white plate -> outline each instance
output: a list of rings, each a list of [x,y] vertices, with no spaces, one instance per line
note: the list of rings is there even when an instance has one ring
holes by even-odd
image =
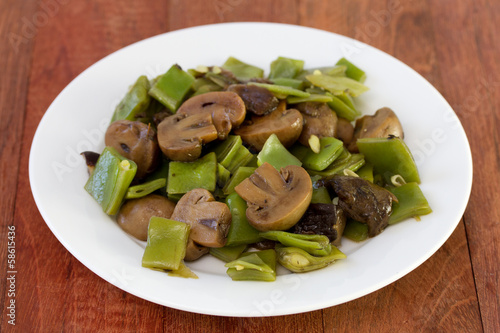
[[[82,263],[105,280],[134,295],[165,306],[198,313],[229,316],[270,316],[297,313],[324,308],[352,300],[384,287],[408,273],[428,259],[448,238],[461,218],[469,197],[472,179],[472,160],[467,138],[457,117],[443,97],[420,75],[396,59],[372,47],[336,34],[298,26],[264,23],[231,23],[196,27],[167,33],[133,44],[106,57],[87,69],[68,85],[54,101],[45,114],[35,134],[30,155],[29,173],[33,195],[44,220],[61,243]],[[88,176],[80,152],[87,150],[102,151],[103,135],[115,106],[137,77],[144,74],[151,78],[166,71],[175,62],[186,69],[200,65],[221,65],[229,55],[268,70],[270,62],[280,55],[305,60],[306,68],[332,65],[343,55],[366,71],[369,91],[358,99],[358,106],[364,113],[372,114],[380,107],[387,106],[396,111],[405,130],[405,140],[414,154],[422,179],[421,187],[434,211],[419,222],[411,220],[389,227],[380,235],[361,244],[345,241],[341,248],[348,258],[322,270],[299,275],[289,274],[279,276],[274,283],[250,282],[234,282],[226,275],[223,263],[209,256],[189,265],[199,277],[197,280],[170,277],[163,273],[140,267],[144,244],[131,240],[83,189]]]

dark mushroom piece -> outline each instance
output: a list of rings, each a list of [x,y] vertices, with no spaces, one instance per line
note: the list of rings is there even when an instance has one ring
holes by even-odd
[[[210,114],[212,117],[214,126],[217,130],[219,140],[226,139],[232,128],[238,126],[244,121],[246,113],[244,101],[234,92],[224,91],[222,92],[212,92],[206,93],[192,97],[185,101],[179,108],[176,113],[177,114],[193,115],[198,114]]]
[[[190,233],[189,238],[198,245],[206,247],[222,247],[225,245],[231,221],[231,214],[228,206],[224,203],[216,201],[210,192],[204,189],[193,189],[187,193],[179,200],[170,219],[190,224]]]
[[[333,188],[339,199],[338,204],[348,217],[368,225],[368,233],[370,237],[374,237],[383,231],[387,227],[390,216],[392,212],[392,205],[393,201],[398,202],[397,198],[389,191],[381,187],[359,177],[353,176],[334,176],[330,181]]]
[[[338,119],[337,126],[337,130],[336,137],[344,143],[344,145],[348,146],[351,142],[353,140],[354,134],[354,128],[351,122],[344,118],[339,117]]]
[[[375,115],[369,116],[364,116],[357,119],[354,131],[354,137],[348,148],[352,152],[356,153],[359,152],[356,144],[356,140],[362,138],[386,138],[390,136],[398,137],[404,140],[404,134],[403,129],[399,120],[395,113],[389,108],[385,107],[376,111]]]
[[[196,160],[201,154],[203,144],[210,142],[217,139],[217,131],[212,121],[212,116],[207,113],[202,113],[189,116],[185,114],[175,114],[164,119],[158,126],[158,142],[161,150],[166,157],[175,161],[182,161],[186,162]]]
[[[137,172],[135,178],[139,179],[143,178],[148,174],[154,171],[157,167],[160,160],[160,152],[157,141],[156,132],[151,126],[138,121],[120,120],[112,123],[108,128],[105,135],[105,145],[113,147],[124,157],[134,161],[137,165]]]
[[[333,245],[338,246],[341,244],[341,239],[346,223],[346,216],[340,207],[335,204],[316,203],[314,204],[310,204],[307,210],[297,224],[288,231],[299,234],[315,234],[327,236]]]
[[[309,205],[312,197],[312,182],[307,172],[302,167],[291,165],[284,168],[279,172],[272,166],[266,162],[256,169],[254,173],[235,187],[235,191],[247,202],[248,207],[246,211],[246,216],[250,224],[259,231],[281,230],[287,230],[296,224],[300,219]]]
[[[145,241],[147,240],[148,225],[151,217],[161,217],[169,219],[174,211],[175,203],[162,196],[154,194],[150,194],[141,198],[128,200],[123,204],[118,213],[116,219],[119,226],[126,232],[132,236],[140,240]]]
[[[337,128],[337,114],[331,110],[326,103],[312,102],[304,102],[295,105],[295,108],[300,111],[303,117],[303,128],[300,136],[298,140],[303,146],[309,146],[309,140],[312,135],[316,135],[318,138],[327,137],[335,137]]]
[[[282,144],[286,147],[290,147],[299,137],[303,127],[303,118],[300,112],[295,109],[286,109],[286,102],[283,101],[275,110],[268,114],[263,116],[252,116],[251,120],[247,121],[233,132],[241,137],[244,143],[256,150],[260,151],[266,141],[273,133],[276,134]]]
[[[268,89],[254,85],[240,84],[236,84],[234,85],[230,85],[227,89],[227,91],[231,91],[236,93],[240,96],[244,103],[247,111],[252,113],[256,115],[263,115],[268,113],[272,111],[278,107],[279,101]]]
[[[86,164],[89,175],[91,175],[94,169],[100,154],[95,152],[89,151],[85,151],[80,154],[85,158],[85,160]]]

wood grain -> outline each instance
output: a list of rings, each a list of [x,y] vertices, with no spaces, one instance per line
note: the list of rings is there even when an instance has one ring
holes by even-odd
[[[500,14],[500,5],[495,0],[440,1],[390,0],[383,2],[368,1],[318,0],[275,1],[225,0],[161,1],[144,3],[125,0],[118,3],[101,0],[88,2],[64,0],[23,1],[3,0],[0,4],[0,32],[4,41],[10,31],[31,36],[15,50],[7,40],[0,45],[0,140],[0,192],[1,240],[0,255],[1,281],[1,305],[5,305],[7,290],[4,275],[6,271],[6,225],[16,224],[18,258],[17,293],[17,324],[14,331],[25,332],[139,332],[342,332],[347,331],[372,332],[432,332],[439,331],[496,332],[500,326],[499,275],[500,195],[495,186],[500,175],[499,133],[500,117],[499,27],[496,19]],[[29,149],[37,126],[50,103],[68,83],[87,67],[110,53],[134,42],[164,32],[198,25],[234,21],[264,21],[290,23],[318,28],[356,38],[395,56],[419,72],[439,90],[455,109],[468,135],[474,159],[474,184],[470,202],[463,219],[448,241],[428,261],[395,283],[362,298],[331,308],[295,315],[261,318],[234,318],[199,315],[157,305],[128,294],[101,279],[75,259],[54,237],[39,214],[30,191],[28,176]],[[1,332],[9,332],[14,328],[6,322],[6,306],[2,306]],[[26,28],[30,21],[36,28],[33,37]]]

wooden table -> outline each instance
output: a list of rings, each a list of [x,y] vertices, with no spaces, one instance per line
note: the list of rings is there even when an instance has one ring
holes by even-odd
[[[237,0],[152,1],[148,4],[138,1],[0,0],[0,99],[1,215],[0,282],[2,313],[0,331],[7,332],[14,328],[21,332],[91,331],[134,332],[139,331],[198,332],[222,332],[237,331],[254,332],[295,331],[316,332],[331,331],[416,332],[429,331],[500,332],[499,286],[500,230],[500,193],[498,189],[500,174],[500,78],[499,2],[495,0],[434,1],[304,0],[291,1]],[[438,89],[452,106],[463,123],[470,142],[474,163],[474,183],[468,207],[458,226],[447,242],[425,263],[406,276],[379,291],[342,305],[303,314],[264,318],[229,318],[194,314],[157,305],[128,294],[101,279],[75,259],[55,238],[42,219],[31,195],[28,177],[28,159],[30,147],[37,126],[48,106],[64,87],[82,71],[101,58],[129,44],[160,33],[197,25],[233,21],[264,21],[288,23],[318,28],[356,38],[395,56],[420,73]],[[7,260],[8,225],[16,228],[16,327],[8,324],[9,286]]]

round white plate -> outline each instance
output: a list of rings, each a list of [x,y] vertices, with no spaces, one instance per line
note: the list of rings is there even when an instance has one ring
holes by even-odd
[[[104,58],[83,72],[64,89],[48,109],[39,125],[31,147],[29,170],[32,192],[42,216],[56,237],[79,261],[108,282],[134,295],[165,306],[198,313],[229,316],[271,316],[297,313],[319,309],[347,302],[377,290],[404,276],[428,259],[447,239],[460,221],[470,194],[472,178],[472,160],[467,138],[457,117],[445,99],[420,75],[396,59],[370,46],[333,33],[297,26],[266,23],[231,23],[196,27],[167,33],[133,44]],[[279,56],[305,60],[305,68],[331,65],[344,56],[367,72],[366,85],[371,89],[356,100],[364,114],[372,114],[379,108],[388,106],[397,113],[405,131],[405,140],[415,157],[422,179],[421,187],[434,212],[419,221],[409,220],[387,228],[381,235],[358,244],[344,240],[341,249],[348,257],[324,269],[304,274],[283,274],[273,283],[255,282],[234,282],[227,276],[222,262],[208,255],[189,265],[200,279],[173,278],[164,273],[140,267],[144,244],[135,241],[123,232],[83,188],[88,176],[83,160],[79,153],[86,150],[101,151],[103,147],[103,135],[116,105],[138,76],[145,75],[152,78],[164,72],[175,62],[186,69],[201,65],[222,65],[229,55],[268,71],[270,62]]]

